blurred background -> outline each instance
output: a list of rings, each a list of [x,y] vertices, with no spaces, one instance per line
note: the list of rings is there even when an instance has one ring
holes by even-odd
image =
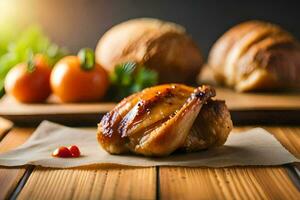
[[[18,34],[18,30],[26,27],[31,24],[38,24],[49,38],[60,46],[64,46],[68,48],[70,52],[75,52],[82,47],[88,46],[94,48],[101,35],[112,26],[123,21],[133,18],[142,17],[153,17],[176,22],[186,27],[189,33],[195,40],[206,56],[211,46],[218,37],[230,27],[240,22],[251,19],[259,19],[277,23],[292,33],[299,39],[300,37],[300,27],[299,23],[300,15],[298,2],[282,0],[274,1],[261,1],[257,0],[245,1],[232,0],[226,1],[202,0],[188,0],[184,1],[180,0],[155,0],[151,1],[141,0],[0,0],[0,29],[10,26],[17,28],[13,34]]]

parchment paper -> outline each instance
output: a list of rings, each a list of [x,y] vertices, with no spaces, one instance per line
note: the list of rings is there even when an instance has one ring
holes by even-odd
[[[43,121],[27,142],[18,148],[0,155],[0,165],[5,166],[18,166],[27,164],[58,168],[65,168],[83,166],[94,164],[116,164],[132,166],[160,166],[164,165],[175,166],[187,166],[194,167],[198,166],[215,167],[254,165],[278,165],[300,161],[296,158],[283,147],[272,135],[262,128],[255,128],[239,134],[230,134],[229,138],[224,146],[196,153],[184,154],[176,154],[163,158],[149,158],[141,156],[131,155],[110,155],[100,147],[96,139],[96,132],[92,130],[88,130],[76,129],[67,127],[46,121]],[[51,156],[52,151],[62,145],[67,146],[76,144],[82,152],[82,156],[78,158],[55,158]]]

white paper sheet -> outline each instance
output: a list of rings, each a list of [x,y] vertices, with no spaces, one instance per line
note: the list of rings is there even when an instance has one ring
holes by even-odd
[[[18,166],[27,164],[36,165],[47,167],[62,168],[76,167],[97,164],[116,164],[132,166],[161,166],[165,165],[172,166],[187,166],[194,167],[198,166],[213,167],[239,166],[252,165],[278,165],[295,162],[299,162],[299,160],[286,150],[272,135],[262,128],[257,128],[249,130],[239,134],[230,134],[229,138],[224,146],[218,148],[202,151],[197,153],[181,154],[176,154],[162,158],[151,158],[133,155],[110,155],[100,147],[96,139],[96,132],[91,130],[86,130],[71,128],[46,121],[43,121],[26,143],[11,151],[0,154],[0,165],[5,166]],[[82,156],[78,158],[55,158],[51,156],[52,151],[60,146],[68,146],[73,144],[78,146],[82,152]]]

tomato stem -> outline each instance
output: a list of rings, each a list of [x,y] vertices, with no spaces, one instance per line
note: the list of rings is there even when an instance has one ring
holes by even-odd
[[[78,53],[78,56],[80,60],[80,64],[82,69],[85,70],[90,70],[94,68],[95,62],[95,55],[93,50],[89,48],[83,48],[85,49],[81,49]]]
[[[30,73],[34,72],[36,67],[35,66],[34,55],[31,51],[28,56],[27,63],[27,71]]]

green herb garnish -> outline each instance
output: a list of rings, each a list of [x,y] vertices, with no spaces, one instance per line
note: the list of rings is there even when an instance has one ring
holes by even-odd
[[[34,60],[34,56],[32,52],[30,52],[27,59],[27,71],[30,73],[34,72],[36,67],[35,65],[36,65]]]
[[[110,75],[111,85],[109,96],[111,100],[118,101],[129,95],[142,90],[143,89],[154,85],[157,84],[158,80],[158,76],[157,72],[154,71],[146,68],[146,67],[142,65],[138,65],[137,63],[133,62],[128,62],[120,64],[119,64],[115,67],[114,72]]]

